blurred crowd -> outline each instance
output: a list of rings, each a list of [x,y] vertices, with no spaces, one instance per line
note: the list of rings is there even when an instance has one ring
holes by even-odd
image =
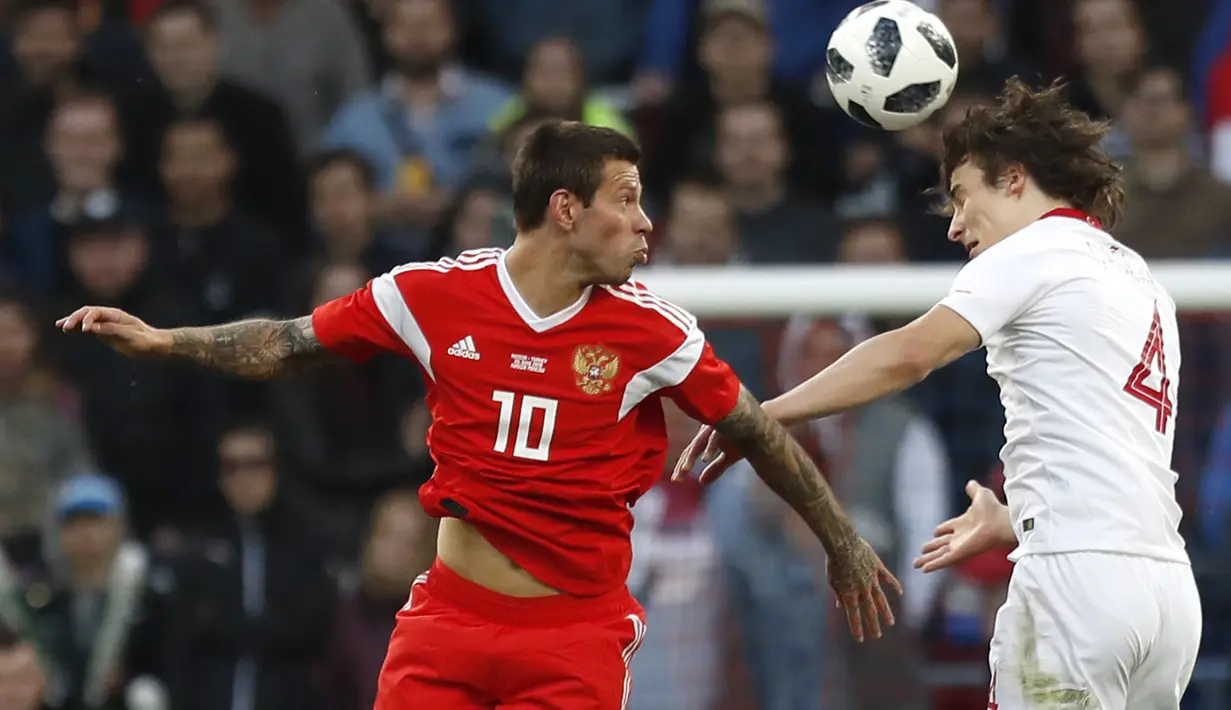
[[[865,131],[834,107],[823,78],[826,38],[857,0],[6,0],[0,3],[0,679],[0,709],[359,710],[369,708],[394,614],[434,554],[434,523],[423,515],[414,491],[432,472],[423,437],[430,420],[413,367],[381,359],[267,384],[223,380],[169,363],[127,360],[93,339],[51,331],[52,319],[84,303],[120,306],[158,327],[301,315],[395,265],[512,241],[509,162],[521,135],[554,116],[617,128],[643,143],[647,207],[656,223],[651,266],[933,262],[962,260],[922,193],[935,182],[941,129],[993,95],[1008,76],[1069,79],[1074,103],[1113,124],[1106,148],[1125,164],[1129,208],[1115,235],[1150,259],[1217,259],[1231,254],[1231,0],[918,0],[947,24],[960,52],[961,80],[948,105],[924,125],[893,135]],[[798,428],[860,528],[906,584],[897,627],[886,639],[856,648],[830,616],[819,545],[749,471],[736,469],[711,488],[664,483],[639,504],[631,584],[648,609],[650,633],[635,660],[631,710],[983,709],[986,641],[1011,568],[1000,552],[926,578],[908,564],[935,524],[961,509],[965,480],[996,482],[1003,412],[980,355],[972,353],[899,398]],[[1176,455],[1187,533],[1204,584],[1208,655],[1231,651],[1231,319],[1185,313],[1185,362]],[[710,341],[759,397],[787,389],[890,323],[853,314],[845,318],[705,322]],[[971,661],[974,679],[937,677],[936,663]],[[674,455],[694,430],[691,421],[671,411]]]

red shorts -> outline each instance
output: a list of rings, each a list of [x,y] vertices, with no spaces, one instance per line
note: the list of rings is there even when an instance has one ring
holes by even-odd
[[[643,610],[624,587],[597,597],[582,598],[564,595],[534,598],[508,597],[470,582],[437,561],[431,570],[414,582],[408,603],[399,613],[380,678],[375,710],[624,710],[631,685],[628,664],[643,640],[646,628]]]

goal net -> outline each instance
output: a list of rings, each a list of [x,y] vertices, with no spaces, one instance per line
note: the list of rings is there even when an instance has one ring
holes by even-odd
[[[819,556],[755,491],[756,482],[725,479],[704,493],[691,486],[662,485],[638,508],[633,586],[647,608],[650,629],[634,661],[629,710],[756,710],[763,707],[822,708],[905,707],[983,710],[987,705],[986,639],[1010,569],[1003,558],[955,571],[928,585],[899,569],[909,592],[928,599],[927,609],[901,609],[911,628],[892,641],[853,648],[820,582]],[[658,294],[696,313],[717,351],[759,397],[775,396],[791,378],[782,368],[826,362],[808,350],[824,349],[825,337],[809,341],[799,323],[841,323],[847,335],[895,325],[926,311],[947,294],[958,265],[647,269],[639,277]],[[1185,510],[1184,529],[1202,584],[1219,586],[1231,562],[1216,562],[1223,528],[1231,519],[1212,513],[1209,478],[1225,476],[1231,488],[1231,450],[1223,463],[1210,455],[1222,436],[1231,444],[1231,267],[1216,262],[1171,262],[1152,265],[1180,308],[1183,369],[1178,397],[1174,466],[1179,473],[1178,495]],[[1003,442],[1003,412],[979,351],[949,366],[906,394],[908,402],[935,430],[944,452],[941,504],[947,517],[961,510],[966,479],[997,485],[997,454]],[[936,516],[937,498],[917,489],[900,511],[885,505],[881,516],[854,511],[863,535],[906,539],[912,516]],[[1218,643],[1207,643],[1185,706],[1199,709],[1224,707],[1229,666]],[[830,446],[818,446],[828,471],[853,468]],[[672,456],[695,427],[672,428]],[[851,442],[850,433],[821,431],[822,438]],[[836,488],[869,496],[848,483]],[[927,457],[920,452],[920,477]]]

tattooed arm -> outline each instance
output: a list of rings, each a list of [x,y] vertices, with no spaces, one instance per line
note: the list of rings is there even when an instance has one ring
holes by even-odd
[[[753,396],[742,387],[733,412],[714,425],[714,429],[742,451],[760,478],[798,513],[822,543],[827,553],[829,583],[835,591],[846,614],[850,630],[856,641],[863,641],[865,622],[873,637],[881,637],[881,624],[894,625],[894,617],[881,585],[885,583],[901,594],[901,586],[884,565],[870,545],[859,536],[814,462],[795,439],[776,421],[763,411]]]
[[[315,335],[311,315],[288,321],[251,320],[216,326],[169,329],[158,329],[119,309],[91,306],[82,308],[56,323],[65,331],[77,330],[98,336],[118,351],[131,356],[176,359],[190,362],[209,369],[249,379],[264,379],[298,371],[310,365],[328,361],[332,357]]]
[[[736,406],[729,415],[714,425],[715,429],[742,452],[768,487],[791,506],[805,521],[831,555],[860,541],[853,525],[839,504],[832,490],[812,459],[797,441],[777,422],[764,412],[753,396],[742,388]]]
[[[167,352],[170,357],[189,361],[206,368],[250,379],[263,379],[296,372],[334,359],[315,336],[311,315],[287,321],[251,320],[210,327],[180,328],[167,331],[170,336],[170,346]]]

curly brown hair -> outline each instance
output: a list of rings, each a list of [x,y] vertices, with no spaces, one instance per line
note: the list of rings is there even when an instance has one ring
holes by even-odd
[[[1045,88],[1033,89],[1015,76],[992,104],[970,107],[964,119],[944,132],[940,192],[947,193],[953,172],[967,160],[983,170],[988,181],[998,180],[1010,165],[1020,164],[1047,196],[1070,201],[1077,208],[1111,225],[1120,217],[1124,199],[1121,169],[1103,150],[1101,141],[1111,128],[1107,122],[1096,121],[1067,102],[1065,83],[1056,82]]]

